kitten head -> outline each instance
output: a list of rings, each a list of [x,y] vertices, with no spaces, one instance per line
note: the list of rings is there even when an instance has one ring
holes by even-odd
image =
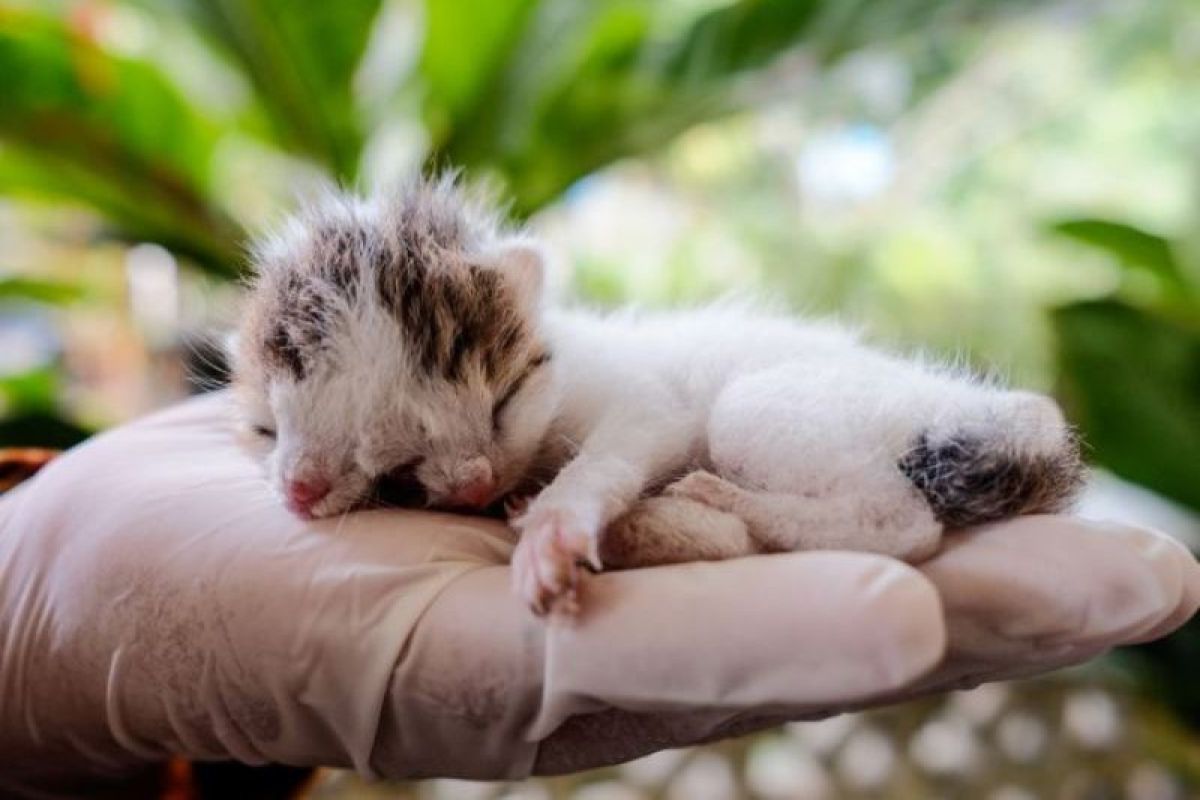
[[[413,182],[396,193],[366,201],[334,196],[325,198],[260,245],[255,252],[256,275],[234,353],[234,384],[246,422],[272,441],[267,463],[270,480],[294,512],[311,518],[339,513],[366,501],[379,479],[391,476],[418,483],[429,505],[481,509],[517,486],[529,468],[556,411],[560,393],[557,372],[541,330],[542,255],[536,245],[503,228],[484,207],[448,179]]]

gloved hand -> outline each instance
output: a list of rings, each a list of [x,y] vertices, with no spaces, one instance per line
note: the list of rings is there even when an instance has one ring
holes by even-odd
[[[167,756],[351,767],[375,776],[501,778],[582,769],[799,718],[903,699],[916,694],[1038,672],[1089,658],[1117,644],[1162,636],[1187,620],[1200,602],[1200,570],[1183,547],[1157,533],[1053,517],[1031,518],[950,536],[944,552],[918,570],[882,557],[844,552],[800,553],[602,574],[584,581],[579,617],[537,619],[510,593],[507,562],[515,537],[500,523],[433,513],[378,511],[310,523],[293,518],[270,496],[256,461],[236,443],[227,423],[227,397],[215,394],[106,433],[58,459],[0,503],[0,793],[73,796],[135,779]]]

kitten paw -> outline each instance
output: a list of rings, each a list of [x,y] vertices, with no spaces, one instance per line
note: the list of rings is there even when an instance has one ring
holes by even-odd
[[[587,563],[598,571],[601,567],[598,551],[598,535],[570,513],[556,510],[542,510],[527,514],[514,523],[522,534],[511,562],[513,590],[540,616],[556,609],[572,615],[578,611],[577,589],[579,580],[579,563]]]
[[[697,470],[664,488],[664,495],[686,498],[720,511],[732,512],[742,492],[738,486],[710,472],[703,470]]]

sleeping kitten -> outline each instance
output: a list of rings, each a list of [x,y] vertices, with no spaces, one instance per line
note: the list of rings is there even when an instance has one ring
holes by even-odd
[[[997,388],[933,365],[907,361],[867,348],[841,327],[798,320],[733,302],[687,311],[603,314],[542,304],[543,257],[536,243],[505,226],[485,207],[447,178],[412,182],[399,191],[369,199],[327,196],[257,248],[257,274],[234,356],[236,393],[247,422],[275,442],[266,464],[271,481],[291,510],[306,517],[332,516],[364,503],[384,476],[416,489],[432,507],[479,510],[508,499],[520,540],[513,558],[514,589],[537,613],[573,606],[579,564],[624,566],[810,548],[858,549],[916,561],[936,551],[943,529],[1062,508],[1080,482],[1082,471],[1074,439],[1054,402],[1042,396]]]

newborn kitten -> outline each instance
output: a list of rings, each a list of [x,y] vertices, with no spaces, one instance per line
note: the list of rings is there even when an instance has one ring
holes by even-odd
[[[508,497],[516,510],[511,521],[521,537],[513,559],[514,588],[536,612],[573,604],[579,562],[622,566],[808,548],[865,549],[915,561],[935,551],[943,529],[1062,508],[1080,482],[1081,469],[1074,438],[1052,400],[1026,392],[1006,391],[932,365],[903,360],[866,348],[847,330],[728,303],[695,310],[607,315],[542,305],[543,257],[536,244],[504,224],[446,177],[368,199],[327,196],[257,247],[257,273],[234,356],[236,390],[246,421],[275,442],[266,464],[271,481],[293,512],[310,518],[337,514],[363,503],[383,476],[419,487],[428,506],[480,510]]]

